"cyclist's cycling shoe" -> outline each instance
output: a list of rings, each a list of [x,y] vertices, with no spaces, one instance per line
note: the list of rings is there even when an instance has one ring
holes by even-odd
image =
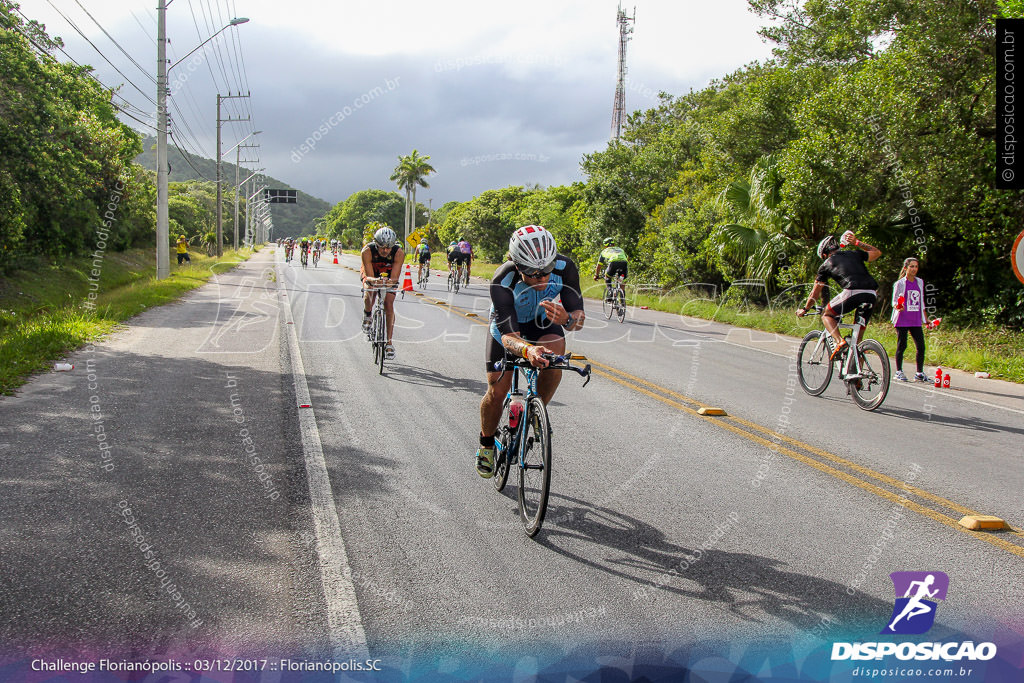
[[[479,475],[484,478],[491,478],[494,473],[494,448],[478,448],[476,456],[476,469]]]
[[[395,350],[393,344],[387,343],[384,350],[385,356],[385,360],[393,360],[395,357]]]
[[[371,319],[364,316],[362,323],[362,330],[364,334],[369,334]]]
[[[844,339],[843,342],[836,346],[830,356],[830,361],[834,362],[842,358],[843,354],[848,347],[848,344]]]
[[[902,382],[906,382],[909,380],[908,379],[905,374],[902,370],[898,370],[895,375],[895,379]]]

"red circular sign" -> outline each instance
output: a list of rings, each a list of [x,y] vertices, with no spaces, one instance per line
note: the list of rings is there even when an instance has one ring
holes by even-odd
[[[1017,237],[1014,243],[1011,255],[1011,260],[1014,272],[1019,281],[1024,282],[1024,230]]]

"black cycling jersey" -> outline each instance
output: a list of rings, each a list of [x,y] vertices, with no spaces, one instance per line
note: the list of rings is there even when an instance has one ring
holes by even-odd
[[[865,265],[868,259],[868,253],[860,250],[854,251],[845,251],[841,250],[834,253],[822,263],[817,272],[816,281],[827,285],[829,277],[834,279],[843,290],[877,290],[878,284],[874,278],[870,275]]]
[[[366,247],[370,252],[373,273],[367,275],[367,277],[380,277],[383,275],[391,273],[395,258],[399,250],[397,245],[392,247],[388,255],[385,257],[378,251],[376,242],[370,242]]]

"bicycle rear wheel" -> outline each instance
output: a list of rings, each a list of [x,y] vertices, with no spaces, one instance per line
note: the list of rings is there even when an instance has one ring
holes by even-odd
[[[607,320],[610,319],[614,310],[614,303],[613,296],[610,289],[606,286],[605,292],[603,298],[603,312]]]
[[[458,294],[460,287],[461,269],[456,270],[455,277],[453,281],[453,291]]]
[[[626,311],[626,307],[623,293],[620,288],[615,294],[615,302],[617,310],[617,316],[620,323],[624,322]]]
[[[455,277],[454,270],[449,272],[448,280],[447,285],[448,283],[448,291],[452,291],[454,286],[454,281]]]
[[[545,515],[549,493],[551,469],[551,455],[550,428],[546,409],[540,397],[533,396],[529,399],[524,416],[526,423],[522,433],[523,442],[519,446],[523,453],[523,460],[519,472],[519,489],[518,496],[521,516],[527,535],[531,537],[535,536],[540,529]]]
[[[875,409],[881,405],[885,398],[889,387],[891,370],[887,353],[880,343],[872,339],[867,339],[860,343],[858,347],[861,379],[850,382],[851,395],[860,408],[870,411]]]
[[[827,387],[831,379],[833,371],[833,364],[830,360],[830,352],[824,336],[827,332],[820,330],[810,331],[803,339],[798,349],[798,379],[805,392],[813,396],[820,395]]]

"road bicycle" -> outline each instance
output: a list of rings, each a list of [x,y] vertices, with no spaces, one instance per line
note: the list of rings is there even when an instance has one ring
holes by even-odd
[[[370,323],[367,335],[370,342],[373,354],[373,363],[379,367],[379,374],[383,374],[384,362],[386,354],[387,336],[386,314],[384,303],[387,293],[397,290],[397,284],[387,283],[386,284],[366,285],[367,290],[376,292],[370,316]]]
[[[845,337],[847,344],[837,361],[829,360],[836,344],[830,333],[823,329],[810,331],[802,340],[797,353],[798,379],[805,392],[814,397],[825,391],[835,370],[839,373],[839,379],[846,384],[847,392],[861,409],[870,411],[880,407],[889,390],[891,370],[888,356],[883,346],[874,339],[860,339],[867,324],[867,315],[874,304],[861,304],[856,308],[854,324],[843,324],[840,317],[839,328],[852,331]],[[815,314],[820,315],[824,307],[815,306]],[[857,349],[857,353],[850,353],[850,349]]]
[[[518,500],[521,519],[529,537],[536,536],[544,520],[549,495],[551,472],[551,427],[546,407],[537,392],[537,379],[542,370],[571,370],[585,378],[584,387],[590,382],[591,364],[581,367],[571,364],[570,360],[585,360],[584,356],[544,354],[550,365],[543,369],[534,368],[527,360],[508,357],[493,364],[494,371],[513,371],[512,383],[503,406],[503,417],[495,437],[495,469],[492,481],[497,492],[503,490],[512,467],[519,466]],[[526,394],[520,390],[519,376],[524,373],[526,380]]]
[[[448,290],[458,294],[460,288],[461,272],[461,264],[454,266],[449,272],[448,281]]]
[[[318,265],[321,255],[320,250],[314,250],[313,253],[313,263],[314,267],[318,267]]]
[[[607,319],[611,318],[614,313],[620,322],[624,322],[626,311],[624,284],[623,286],[624,276],[618,275],[613,277],[612,281],[606,284],[603,300],[603,311]]]

